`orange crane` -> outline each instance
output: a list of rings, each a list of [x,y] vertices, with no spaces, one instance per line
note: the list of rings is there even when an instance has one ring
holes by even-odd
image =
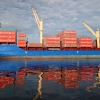
[[[43,20],[41,19],[39,19],[38,15],[35,9],[33,7],[32,10],[35,17],[35,19],[37,23],[40,33],[40,43],[42,43],[43,33]]]
[[[95,33],[90,26],[86,23],[83,21],[82,22],[87,29],[96,37],[97,41],[97,48],[100,48],[99,35],[99,29],[95,30],[97,31]]]

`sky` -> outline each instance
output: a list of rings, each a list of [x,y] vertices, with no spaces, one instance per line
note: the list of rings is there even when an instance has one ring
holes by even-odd
[[[43,37],[50,36],[54,36],[64,30],[76,30],[77,32],[77,37],[90,37],[94,39],[96,38],[92,35],[92,34],[82,23],[82,21],[84,21],[95,31],[100,28],[100,17],[99,19],[100,13],[100,0],[0,0],[0,20],[2,27],[13,27],[17,29],[17,33],[26,33],[29,43],[33,42],[38,43],[40,42],[39,31],[35,18],[32,11],[32,7],[34,7],[37,12],[40,19],[43,19]]]

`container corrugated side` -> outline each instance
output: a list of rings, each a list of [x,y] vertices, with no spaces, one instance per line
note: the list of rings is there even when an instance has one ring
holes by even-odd
[[[42,44],[40,43],[28,43],[28,47],[42,47]]]
[[[60,47],[60,44],[44,44],[43,47]]]
[[[26,34],[24,33],[18,33],[18,37],[26,37]]]

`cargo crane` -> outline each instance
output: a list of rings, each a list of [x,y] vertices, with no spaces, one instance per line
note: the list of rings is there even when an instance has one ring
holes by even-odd
[[[40,43],[42,43],[43,33],[43,20],[41,19],[39,19],[38,15],[35,9],[33,7],[32,10],[35,17],[35,19],[37,23],[40,33]]]
[[[97,48],[100,48],[99,39],[99,29],[95,30],[97,31],[95,33],[90,26],[86,23],[83,21],[82,22],[87,29],[96,37],[97,41]]]

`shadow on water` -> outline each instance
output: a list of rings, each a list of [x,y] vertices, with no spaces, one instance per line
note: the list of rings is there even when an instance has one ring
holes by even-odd
[[[59,60],[51,61],[47,60],[43,61],[44,60],[37,61],[33,60],[23,60],[17,61],[13,60],[0,60],[0,100],[45,100],[99,100],[100,96],[100,60],[94,60]]]

